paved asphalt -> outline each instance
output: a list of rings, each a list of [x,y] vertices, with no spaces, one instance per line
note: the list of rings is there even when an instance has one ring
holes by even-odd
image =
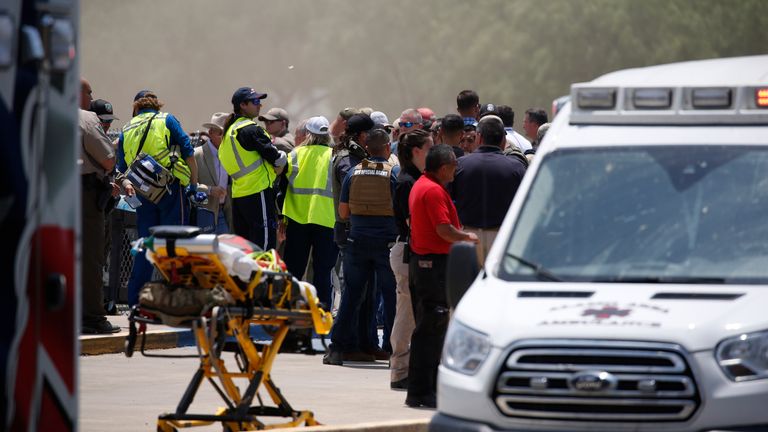
[[[137,353],[130,359],[121,354],[109,354],[80,357],[80,421],[79,430],[87,432],[106,431],[155,431],[157,414],[174,411],[198,364],[198,359],[176,359],[146,358]],[[389,390],[389,372],[386,362],[368,363],[349,363],[343,367],[322,365],[322,355],[279,354],[272,371],[273,380],[296,410],[313,410],[316,420],[329,425],[345,425],[357,423],[430,418],[434,410],[412,409],[404,406],[405,392]],[[189,413],[212,414],[224,404],[210,384],[204,381]],[[152,351],[156,353],[196,354],[196,347]],[[221,424],[185,429],[193,431],[221,431]],[[269,397],[263,392],[264,400],[268,401]]]

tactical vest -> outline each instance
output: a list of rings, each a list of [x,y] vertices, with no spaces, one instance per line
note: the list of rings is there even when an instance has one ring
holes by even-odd
[[[334,226],[336,219],[334,207],[331,157],[333,152],[330,147],[322,145],[305,145],[296,148],[288,154],[286,173],[288,181],[288,186],[283,208],[283,215],[301,224],[307,224],[311,223],[330,228]]]
[[[257,151],[249,151],[243,148],[237,138],[238,131],[247,126],[256,124],[255,122],[244,117],[239,117],[225,132],[218,154],[222,166],[233,179],[232,188],[232,197],[237,198],[255,194],[273,186],[276,176],[274,169],[271,164],[265,162]]]
[[[191,170],[181,156],[178,146],[170,146],[170,131],[166,125],[167,113],[160,112],[156,114],[152,112],[145,112],[134,117],[122,128],[124,158],[125,164],[129,167],[137,155],[140,142],[147,127],[150,127],[141,152],[153,157],[160,164],[169,170],[173,176],[180,180],[181,184],[185,186],[189,184]],[[151,124],[145,126],[153,116]],[[173,156],[177,161],[170,163]]]
[[[351,214],[365,216],[394,216],[392,200],[391,183],[391,178],[393,165],[387,162],[376,162],[365,159],[354,168],[350,181],[350,188],[349,205]]]

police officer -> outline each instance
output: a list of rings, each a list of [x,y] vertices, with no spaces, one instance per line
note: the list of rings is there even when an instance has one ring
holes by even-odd
[[[153,91],[143,90],[136,94],[133,104],[133,117],[123,129],[118,139],[117,164],[120,172],[124,174],[140,152],[150,156],[172,174],[173,178],[165,187],[166,191],[158,201],[154,202],[139,194],[141,205],[137,210],[137,229],[139,238],[149,236],[149,228],[156,225],[180,225],[188,223],[189,206],[186,197],[197,191],[197,165],[193,155],[194,151],[188,136],[183,130],[179,122],[173,115],[160,111],[163,105]],[[139,290],[151,278],[152,266],[145,258],[134,259],[133,269],[128,284],[128,298],[130,306],[137,303]],[[135,186],[125,177],[121,176],[122,185],[127,195],[132,196],[136,194]]]
[[[371,355],[376,359],[387,360],[389,356],[389,340],[395,313],[395,278],[389,263],[389,249],[397,237],[393,208],[393,196],[399,167],[389,163],[390,147],[388,132],[382,128],[375,128],[367,133],[367,148],[370,155],[349,171],[343,183],[338,211],[342,218],[350,218],[350,229],[344,261],[346,288],[342,295],[341,303],[332,332],[332,344],[324,359],[325,364],[342,365],[344,360],[368,360]],[[374,317],[369,306],[374,301],[378,289],[382,294],[384,305],[384,348],[378,346],[378,340],[370,340],[369,328]],[[371,274],[375,283],[368,283]]]
[[[103,301],[103,289],[102,274],[104,265],[105,215],[108,210],[109,197],[112,190],[108,177],[115,165],[115,157],[113,149],[96,113],[87,110],[91,104],[92,92],[91,87],[87,80],[81,79],[79,122],[81,134],[81,222],[82,244],[81,266],[82,282],[82,321],[81,332],[87,334],[115,333],[121,330],[106,319]]]
[[[288,163],[285,171],[286,189],[282,211],[286,225],[286,236],[284,260],[289,271],[298,277],[302,277],[312,249],[313,279],[320,301],[327,305],[331,303],[331,272],[335,264],[338,250],[333,239],[333,227],[336,220],[333,205],[331,170],[332,142],[329,133],[329,122],[324,116],[311,117],[306,124],[309,137],[302,146],[295,148],[288,156]]]
[[[253,88],[241,87],[235,91],[231,99],[233,110],[226,122],[224,137],[218,153],[220,162],[226,171],[232,178],[232,201],[234,233],[249,240],[264,250],[275,248],[277,223],[275,197],[273,186],[277,176],[286,163],[286,154],[273,146],[271,136],[252,120],[260,114],[261,102],[268,94],[257,93]]]

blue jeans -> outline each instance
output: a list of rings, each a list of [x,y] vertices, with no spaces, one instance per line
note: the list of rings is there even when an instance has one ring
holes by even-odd
[[[384,303],[385,331],[385,341],[389,338],[394,320],[396,299],[395,280],[389,262],[389,242],[385,240],[360,238],[362,239],[349,239],[344,258],[345,288],[337,316],[333,326],[331,338],[333,349],[345,352],[376,349],[377,342],[371,341],[369,336],[372,322],[375,318],[374,307],[377,290],[382,293]]]
[[[222,207],[219,211],[217,223],[215,231],[216,234],[229,234],[230,230],[226,220],[225,213]]]
[[[136,209],[136,216],[138,237],[149,237],[149,228],[158,225],[183,225],[188,223],[189,209],[189,204],[184,196],[181,184],[177,181],[170,186],[170,193],[166,193],[157,205],[139,196],[142,205]],[[132,306],[138,303],[139,292],[143,285],[151,279],[153,268],[152,264],[142,255],[137,255],[134,259],[132,271],[128,283],[128,303]]]

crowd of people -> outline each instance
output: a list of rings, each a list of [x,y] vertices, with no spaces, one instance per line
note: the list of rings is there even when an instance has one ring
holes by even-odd
[[[436,375],[450,314],[445,291],[447,257],[452,243],[460,241],[477,242],[478,260],[482,263],[548,124],[544,109],[526,109],[521,133],[514,128],[514,111],[509,105],[481,104],[477,93],[468,89],[458,93],[456,112],[438,117],[429,107],[407,108],[391,123],[385,113],[369,108],[344,108],[330,121],[321,115],[297,121],[291,133],[288,111],[275,107],[260,113],[268,95],[243,86],[231,96],[232,112],[215,112],[203,127],[201,143],[195,148],[176,117],[162,110],[163,104],[155,92],[143,89],[134,97],[132,117],[113,143],[105,135],[115,117],[110,102],[92,99],[90,84],[83,79],[81,99],[83,230],[83,333],[108,333],[120,330],[105,318],[101,280],[104,244],[103,221],[119,193],[136,209],[138,236],[148,236],[150,226],[194,223],[195,207],[205,207],[212,215],[214,232],[240,235],[264,250],[277,248],[291,274],[315,284],[320,301],[329,307],[337,303],[330,344],[322,360],[327,365],[384,360],[390,361],[390,388],[407,390],[406,405],[414,407],[436,407]],[[151,265],[139,257],[134,263],[128,286],[128,302],[136,305],[140,289],[151,278]],[[379,339],[378,326],[383,327],[383,339]]]

